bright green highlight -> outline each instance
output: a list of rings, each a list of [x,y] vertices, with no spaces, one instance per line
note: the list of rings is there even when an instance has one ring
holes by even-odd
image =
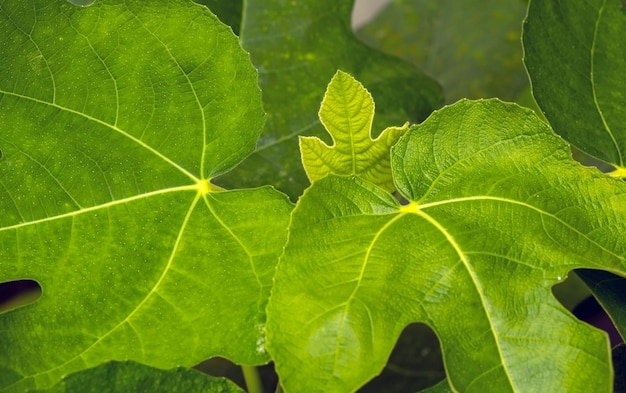
[[[619,178],[626,178],[626,168],[622,167],[615,167],[617,168],[613,171],[609,172],[609,175]]]
[[[441,341],[448,379],[436,391],[495,391],[502,392],[571,390],[592,384],[597,392],[612,391],[610,353],[606,335],[576,320],[553,296],[550,288],[564,279],[570,270],[583,267],[607,270],[625,276],[626,184],[573,161],[568,146],[528,109],[496,100],[463,101],[436,112],[425,122],[411,127],[391,150],[394,183],[409,204],[402,206],[387,192],[360,177],[330,176],[314,182],[299,201],[292,215],[289,239],[277,269],[267,314],[268,347],[286,392],[354,391],[382,370],[402,329],[412,321],[430,324]],[[563,358],[569,359],[567,367],[553,367]]]
[[[374,100],[367,90],[351,76],[339,70],[329,84],[323,99],[319,113],[320,120],[333,139],[334,144],[330,147],[317,137],[299,137],[300,147],[304,168],[311,182],[321,179],[330,174],[341,175],[357,175],[389,191],[394,189],[391,173],[389,150],[408,129],[408,122],[402,127],[390,127],[385,129],[376,140],[371,138],[371,129],[374,116]]]

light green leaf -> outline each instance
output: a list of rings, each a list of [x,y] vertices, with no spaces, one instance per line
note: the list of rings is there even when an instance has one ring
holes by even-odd
[[[571,269],[589,266],[625,275],[626,184],[572,161],[568,146],[530,111],[513,104],[492,101],[462,101],[433,114],[425,123],[411,128],[392,150],[392,167],[397,188],[409,204],[401,206],[387,192],[359,178],[330,176],[315,183],[303,194],[292,215],[289,239],[278,266],[268,310],[267,343],[286,392],[353,391],[381,371],[401,330],[409,323],[420,321],[432,326],[441,341],[448,382],[453,391],[498,392],[543,391],[584,391],[593,385],[596,392],[610,392],[612,374],[607,336],[576,319],[552,296],[550,287],[563,280]]]
[[[386,8],[370,23],[357,31],[357,36],[374,47],[402,58],[414,64],[426,74],[432,77],[442,85],[447,102],[451,103],[463,98],[475,98],[498,97],[504,100],[515,100],[528,83],[521,59],[522,53],[519,40],[522,21],[526,12],[527,0],[466,0],[461,3],[456,0],[392,0]]]
[[[325,86],[339,68],[360,80],[378,102],[377,113],[373,126],[375,130],[381,130],[390,125],[401,125],[408,121],[416,122],[424,119],[443,102],[439,86],[408,63],[368,47],[355,38],[351,30],[352,1],[320,0],[246,0],[244,4],[244,17],[240,37],[244,48],[249,51],[253,62],[258,69],[264,107],[268,114],[267,122],[255,152],[233,171],[219,179],[217,183],[231,188],[243,184],[250,186],[271,184],[296,199],[309,184],[299,157],[298,135],[316,136],[328,142],[327,134],[319,122],[317,110],[324,94]]]
[[[135,392],[168,393],[244,393],[244,391],[231,382],[225,379],[212,377],[191,369],[179,368],[168,370],[160,370],[133,362],[110,362],[97,367],[69,375],[50,389],[38,390],[32,393],[122,393]]]
[[[63,375],[110,360],[135,360],[159,367],[190,366],[216,354],[240,363],[257,364],[269,361],[263,345],[264,310],[276,261],[285,241],[290,205],[285,196],[270,188],[221,192],[209,181],[232,168],[253,150],[264,121],[256,72],[232,31],[205,8],[185,0],[152,2],[121,0],[97,1],[87,9],[65,2],[8,0],[0,8],[0,171],[0,281],[31,279],[39,282],[44,292],[38,302],[0,315],[0,392],[49,387]]]
[[[394,188],[390,164],[390,149],[408,128],[408,122],[402,127],[387,127],[376,140],[371,138],[371,129],[374,116],[374,102],[368,91],[357,81],[346,73],[338,71],[329,84],[320,108],[319,117],[322,123],[334,141],[334,146],[329,146],[317,137],[300,137],[300,147],[304,169],[312,182],[330,174],[341,175],[357,175],[391,192]]]
[[[626,43],[620,37],[626,36],[626,9],[622,0],[564,1],[530,1],[527,19],[524,23],[523,41],[524,49],[524,61],[531,79],[534,97],[555,131],[584,152],[621,168],[617,174],[626,177],[626,79],[623,72],[626,67]]]

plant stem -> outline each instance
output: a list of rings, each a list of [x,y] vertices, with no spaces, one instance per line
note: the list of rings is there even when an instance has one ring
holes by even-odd
[[[260,377],[256,367],[252,366],[243,365],[241,366],[244,378],[248,393],[263,393],[263,389]]]

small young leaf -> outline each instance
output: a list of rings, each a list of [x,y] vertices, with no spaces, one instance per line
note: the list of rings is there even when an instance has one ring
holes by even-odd
[[[626,176],[626,97],[626,79],[623,74],[626,67],[626,46],[622,37],[626,36],[626,19],[621,0],[558,1],[550,0],[532,0],[530,4],[523,31],[524,61],[531,79],[534,97],[555,131],[584,152],[621,168],[617,175]]]
[[[361,84],[348,74],[338,71],[329,84],[320,109],[319,118],[326,129],[332,137],[335,144],[330,147],[317,137],[299,137],[303,165],[311,183],[330,174],[341,175],[357,175],[389,191],[394,189],[390,163],[390,149],[408,128],[408,122],[402,127],[390,127],[385,129],[376,140],[371,138],[371,129],[374,116],[374,102],[370,94]]]
[[[299,159],[298,135],[318,136],[323,139],[326,135],[316,113],[328,82],[339,68],[349,73],[361,81],[378,101],[374,129],[381,130],[388,125],[422,121],[434,109],[440,106],[443,100],[438,84],[408,63],[367,46],[356,38],[351,29],[352,1],[320,0],[246,0],[244,4],[241,38],[242,46],[250,52],[253,63],[259,70],[259,82],[263,91],[263,105],[268,114],[267,122],[258,143],[257,150],[232,171],[219,178],[218,182],[230,188],[241,187],[242,181],[248,186],[272,185],[296,199],[309,184]]]
[[[314,183],[300,199],[292,215],[289,240],[277,269],[267,313],[267,344],[286,392],[353,391],[381,371],[401,330],[411,322],[421,321],[431,326],[440,338],[451,391],[506,392],[535,391],[569,391],[593,385],[595,392],[608,392],[612,389],[609,347],[606,335],[577,320],[553,298],[550,287],[563,280],[572,268],[589,267],[625,275],[626,184],[573,162],[568,146],[528,109],[494,100],[462,101],[433,114],[427,121],[410,129],[392,150],[392,165],[395,185],[410,204],[401,206],[385,191],[359,178],[330,176]]]
[[[60,382],[48,389],[30,391],[34,393],[118,393],[139,392],[162,393],[243,393],[245,392],[233,383],[223,378],[212,377],[192,369],[179,368],[167,370],[161,370],[153,368],[134,362],[108,362],[97,367],[68,375]]]

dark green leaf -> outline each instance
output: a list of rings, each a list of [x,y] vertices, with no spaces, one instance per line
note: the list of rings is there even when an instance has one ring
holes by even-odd
[[[626,345],[622,343],[613,348],[612,354],[612,358],[615,369],[614,389],[614,393],[622,393],[626,392]]]
[[[589,288],[600,304],[611,318],[622,338],[626,337],[626,279],[608,272],[596,270],[582,269],[576,272]]]
[[[428,326],[420,323],[415,323],[408,326],[403,330],[382,372],[360,389],[358,393],[398,393],[415,392],[432,385],[445,378],[445,372],[439,343],[435,334]]]
[[[358,31],[357,35],[372,46],[405,59],[442,84],[447,103],[463,98],[480,98],[496,96],[506,100],[516,99],[528,82],[521,60],[520,30],[526,9],[526,0],[467,0],[460,2],[453,0],[395,0],[390,3],[376,19]]]
[[[420,393],[452,393],[453,391],[450,387],[447,381],[448,380],[444,380],[427,389],[420,391]]]
[[[197,3],[205,5],[215,14],[219,17],[221,21],[230,26],[233,30],[235,34],[239,35],[243,9],[243,0],[196,0]]]
[[[626,42],[620,38],[626,36],[626,14],[621,0],[560,1],[554,0],[531,1],[523,32],[524,59],[532,84],[534,97],[555,131],[586,153],[622,168],[626,166],[626,79],[623,72],[626,68]]]

